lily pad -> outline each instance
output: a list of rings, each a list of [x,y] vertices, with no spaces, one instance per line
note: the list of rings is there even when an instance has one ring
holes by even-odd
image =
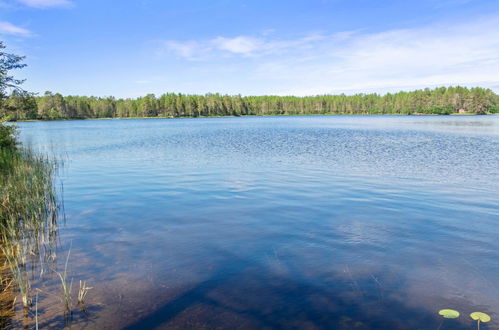
[[[457,318],[461,315],[460,314],[458,311],[450,309],[443,309],[439,311],[439,314],[445,318],[452,319]]]
[[[491,319],[491,318],[488,314],[480,312],[474,312],[470,314],[470,316],[473,320],[478,321],[485,323],[489,322]]]

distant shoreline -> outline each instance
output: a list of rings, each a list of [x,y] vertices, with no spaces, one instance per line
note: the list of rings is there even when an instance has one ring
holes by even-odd
[[[354,115],[451,115],[456,114],[463,115],[499,113],[499,96],[491,90],[478,87],[468,88],[458,87],[444,87],[391,94],[322,95],[301,97],[293,96],[250,96],[214,94],[192,95],[169,93],[158,96],[151,94],[137,98],[117,99],[113,97],[65,96],[58,93],[47,92],[43,95],[27,97],[12,95],[4,102],[10,106],[2,115],[11,120],[47,120],[127,118],[196,118],[253,116]]]
[[[13,120],[9,122],[40,122],[63,121],[95,120],[124,120],[147,119],[192,119],[201,118],[205,119],[212,118],[234,118],[257,117],[303,117],[310,116],[314,117],[323,116],[353,116],[357,117],[386,116],[409,117],[415,116],[420,117],[426,116],[430,117],[440,117],[457,116],[461,117],[466,116],[472,117],[479,116],[483,116],[498,115],[493,113],[482,114],[468,113],[464,114],[454,113],[446,115],[434,114],[357,114],[349,114],[328,113],[324,114],[283,114],[261,115],[237,115],[215,116],[190,116],[168,117],[159,116],[153,117],[114,117],[92,118],[72,118],[50,119],[39,119]]]

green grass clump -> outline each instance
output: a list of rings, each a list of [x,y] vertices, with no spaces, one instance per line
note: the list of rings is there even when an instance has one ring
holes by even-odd
[[[43,156],[39,155],[29,148],[23,148],[17,145],[15,138],[15,128],[0,123],[0,256],[11,271],[3,274],[2,282],[12,282],[17,288],[21,296],[21,301],[26,309],[31,306],[31,288],[28,271],[31,265],[54,255],[54,244],[57,231],[57,203],[53,179],[56,166],[56,162]]]

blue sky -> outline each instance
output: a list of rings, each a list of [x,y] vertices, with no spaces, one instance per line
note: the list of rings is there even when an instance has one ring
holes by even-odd
[[[445,85],[483,86],[499,92],[499,0],[389,0],[302,0],[272,1],[200,0],[196,1],[124,0],[0,0],[0,40],[4,40],[10,51],[27,56],[28,67],[18,74],[28,79],[24,88],[37,92],[49,90],[67,95],[84,95],[134,97],[151,93],[160,94],[168,92],[197,93],[214,92],[249,95],[275,94],[282,95],[310,95],[330,93],[387,92]]]

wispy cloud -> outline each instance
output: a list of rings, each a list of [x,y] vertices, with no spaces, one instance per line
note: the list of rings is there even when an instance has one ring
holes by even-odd
[[[207,40],[192,40],[186,41],[168,40],[162,42],[162,51],[172,52],[179,57],[189,60],[208,60],[221,55],[226,56],[260,57],[275,54],[282,54],[293,48],[298,48],[303,49],[310,48],[314,43],[328,39],[341,39],[344,35],[344,33],[327,36],[316,33],[311,33],[301,38],[285,40],[272,38],[266,33],[261,36],[247,36],[225,37],[220,36]]]
[[[169,40],[163,42],[163,46],[161,52],[164,50],[175,53],[177,56],[188,59],[193,59],[200,56],[200,54],[205,53],[207,50],[203,48],[202,44],[198,42],[192,41],[181,42],[179,41]]]
[[[318,63],[311,60],[305,67],[313,79],[322,83],[322,89],[343,90],[377,90],[385,88],[394,89],[456,84],[494,86],[499,82],[499,19],[491,18],[460,24],[451,25],[440,24],[414,29],[395,30],[371,34],[355,35],[340,47],[333,47],[328,50],[325,62]]]
[[[218,37],[211,41],[212,46],[220,50],[229,52],[237,54],[241,54],[246,55],[251,54],[258,50],[262,49],[264,45],[261,39],[243,36],[238,36],[240,37],[230,38]]]
[[[40,8],[59,7],[69,7],[73,5],[72,1],[66,0],[16,0],[19,2],[25,5],[36,8]]]
[[[246,81],[265,82],[266,86],[280,86],[272,90],[278,94],[315,94],[345,92],[390,91],[440,85],[478,85],[493,88],[499,84],[499,17],[488,17],[465,22],[439,23],[417,28],[391,30],[373,33],[358,31],[329,34],[309,34],[299,38],[291,39],[277,38],[272,35],[226,37],[219,36],[208,40],[170,41],[163,43],[164,49],[185,60],[199,60],[205,68],[220,68],[220,56],[231,57],[231,66],[237,65],[238,69],[236,74]]]
[[[28,30],[24,28],[16,26],[9,22],[4,21],[0,21],[0,35],[4,34],[7,35],[20,36],[24,37],[32,35],[32,33]]]

